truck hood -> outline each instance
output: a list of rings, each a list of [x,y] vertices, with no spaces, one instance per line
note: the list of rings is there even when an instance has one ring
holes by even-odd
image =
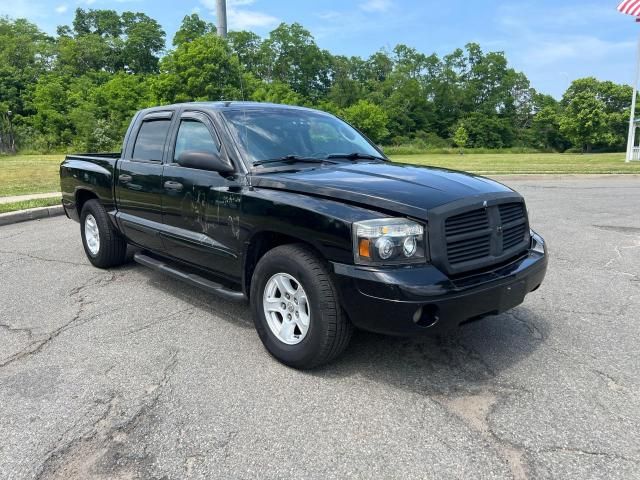
[[[467,173],[437,168],[387,162],[383,163],[361,163],[347,164],[296,171],[274,172],[252,176],[252,185],[258,188],[266,188],[277,189],[340,200],[387,211],[397,212],[425,219],[429,210],[454,201],[475,196],[485,196],[492,193],[514,193],[511,189],[493,180]]]

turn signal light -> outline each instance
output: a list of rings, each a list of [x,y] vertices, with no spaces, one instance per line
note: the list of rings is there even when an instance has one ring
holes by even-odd
[[[361,238],[359,244],[359,253],[360,257],[368,258],[370,259],[371,258],[370,249],[370,240],[366,238]]]

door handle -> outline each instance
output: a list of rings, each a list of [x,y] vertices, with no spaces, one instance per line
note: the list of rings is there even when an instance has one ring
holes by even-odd
[[[132,181],[132,176],[127,174],[120,174],[118,178],[121,184],[122,183],[127,183]]]
[[[183,184],[173,181],[168,181],[164,182],[164,188],[168,190],[179,192],[183,190]]]

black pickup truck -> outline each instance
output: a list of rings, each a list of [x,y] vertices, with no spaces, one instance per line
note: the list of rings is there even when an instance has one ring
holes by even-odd
[[[90,262],[97,267],[108,268],[125,262],[128,243],[137,247],[135,261],[233,301],[250,301],[257,332],[269,353],[284,363],[297,368],[310,368],[330,361],[346,348],[354,327],[391,335],[410,335],[437,332],[514,307],[542,283],[547,267],[546,242],[530,228],[525,203],[521,195],[493,180],[461,172],[393,163],[361,133],[333,115],[306,108],[246,102],[207,102],[163,106],[137,112],[126,134],[120,154],[68,155],[59,168],[66,216],[80,222],[81,239]]]

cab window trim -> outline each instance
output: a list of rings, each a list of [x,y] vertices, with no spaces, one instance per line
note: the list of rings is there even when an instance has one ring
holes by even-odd
[[[129,161],[141,163],[160,164],[164,163],[164,159],[166,154],[166,150],[167,142],[171,134],[171,128],[173,121],[173,111],[158,111],[154,112],[150,112],[140,119],[136,129],[134,138],[127,156]],[[135,158],[134,155],[139,136],[143,126],[147,122],[153,122],[156,121],[165,121],[170,122],[161,148],[163,157],[158,160],[142,159]]]

